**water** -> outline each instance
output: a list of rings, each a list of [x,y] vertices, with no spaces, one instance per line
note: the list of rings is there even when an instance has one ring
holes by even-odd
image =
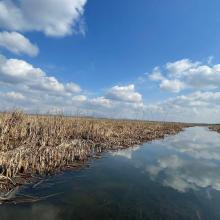
[[[26,187],[19,193],[24,193],[29,195],[42,197],[56,193],[61,193],[32,204],[4,205],[0,205],[0,220],[30,220],[28,219],[53,220],[67,219],[85,220],[89,219],[104,220],[116,219],[121,220],[126,219],[137,220],[146,219],[156,220],[164,219],[211,220],[220,220],[220,134],[210,131],[204,127],[195,127],[193,128],[188,128],[183,132],[175,136],[170,136],[162,140],[152,142],[141,146],[117,152],[104,154],[101,159],[92,161],[90,167],[75,171],[66,172],[49,178],[35,188],[31,186]]]

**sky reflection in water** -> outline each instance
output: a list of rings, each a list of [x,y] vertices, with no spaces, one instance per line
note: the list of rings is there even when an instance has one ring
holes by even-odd
[[[151,144],[146,144],[145,148],[138,147],[130,150],[130,149],[113,153],[114,156],[120,156],[131,160],[134,166],[149,174],[152,180],[160,181],[164,186],[168,186],[181,192],[185,192],[190,189],[208,188],[209,187],[216,190],[220,190],[220,135],[217,133],[208,131],[208,128],[200,127],[189,128],[184,132],[178,135],[168,137],[164,140],[160,141],[156,141]],[[149,152],[151,157],[149,159]]]

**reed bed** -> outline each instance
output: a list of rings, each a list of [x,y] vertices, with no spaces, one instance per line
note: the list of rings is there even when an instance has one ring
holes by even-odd
[[[18,185],[27,182],[34,176],[51,174],[68,166],[76,166],[85,162],[90,158],[106,150],[115,150],[132,146],[163,137],[167,135],[175,134],[183,129],[187,125],[176,123],[157,123],[140,121],[118,120],[68,117],[60,116],[52,116],[28,115],[21,112],[13,112],[9,113],[4,113],[0,114],[0,193],[7,193]]]
[[[213,125],[209,126],[209,129],[217,132],[220,133],[220,125]]]

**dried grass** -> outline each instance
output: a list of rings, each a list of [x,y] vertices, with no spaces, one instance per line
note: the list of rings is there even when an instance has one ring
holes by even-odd
[[[217,132],[220,133],[220,125],[213,125],[209,126],[209,129]]]
[[[85,161],[90,157],[105,150],[124,148],[159,138],[163,138],[166,135],[174,134],[182,130],[185,125],[174,123],[153,123],[141,121],[115,120],[70,117],[58,116],[50,116],[28,115],[21,112],[8,113],[0,114],[0,191],[10,191],[16,184],[16,178],[26,174],[49,174],[54,172],[79,161]]]

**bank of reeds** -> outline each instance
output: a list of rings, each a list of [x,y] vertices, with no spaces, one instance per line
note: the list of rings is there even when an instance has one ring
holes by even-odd
[[[210,128],[208,129],[210,129],[219,133],[220,133],[220,125],[212,125],[208,127]]]
[[[8,192],[16,186],[28,180],[32,176],[50,174],[55,172],[68,166],[72,166],[80,164],[96,154],[106,150],[114,150],[124,148],[159,138],[163,138],[166,135],[177,134],[184,126],[183,124],[171,123],[156,123],[140,121],[118,120],[68,117],[60,116],[50,116],[28,115],[21,112],[13,112],[11,113],[4,113],[0,114],[0,192]]]

